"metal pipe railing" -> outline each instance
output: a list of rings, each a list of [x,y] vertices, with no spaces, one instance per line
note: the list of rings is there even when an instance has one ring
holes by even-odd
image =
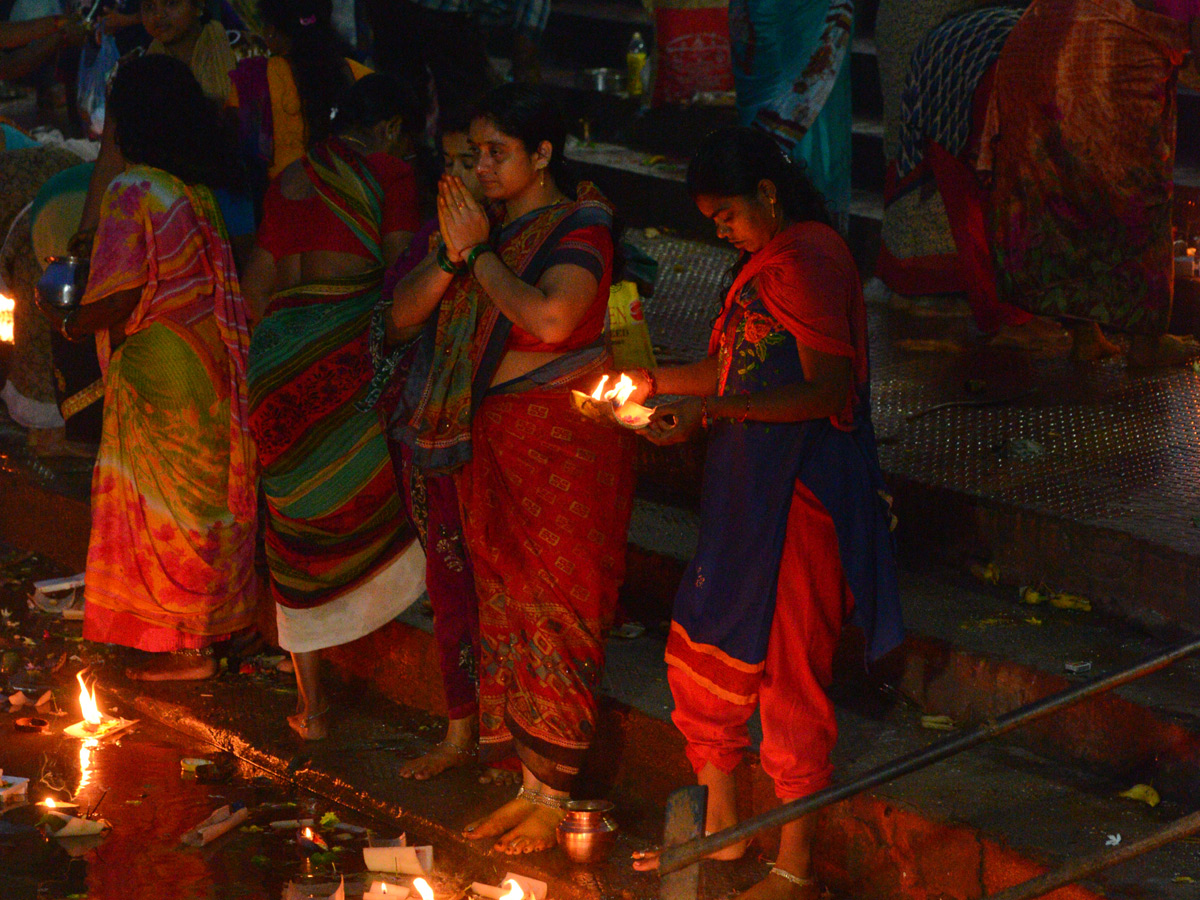
[[[969,731],[944,739],[875,768],[844,785],[834,786],[755,816],[727,829],[663,850],[658,871],[663,875],[685,868],[719,850],[764,831],[796,820],[810,813],[919,770],[1098,694],[1120,687],[1200,651],[1200,639],[1194,639],[1149,658],[1131,667],[1052,695],[979,725]]]
[[[1178,819],[1166,826],[1140,839],[1110,850],[1099,851],[1088,856],[1069,861],[1056,870],[989,896],[986,900],[1035,900],[1056,889],[1088,877],[1098,872],[1200,831],[1200,810]]]

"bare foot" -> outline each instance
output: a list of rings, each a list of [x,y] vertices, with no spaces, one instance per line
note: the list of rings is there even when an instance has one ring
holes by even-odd
[[[323,739],[328,736],[328,725],[327,721],[329,708],[325,707],[315,714],[307,715],[301,712],[287,717],[288,724],[301,738],[307,741],[315,741]]]
[[[1156,337],[1137,336],[1132,339],[1126,365],[1135,368],[1166,368],[1186,365],[1200,357],[1200,343],[1190,336],[1161,335]]]
[[[535,806],[532,813],[525,818],[521,823],[507,832],[492,847],[498,852],[509,854],[525,854],[553,848],[557,845],[556,828],[565,816],[565,810],[539,806]]]
[[[475,762],[476,752],[474,747],[459,746],[448,740],[444,740],[428,752],[417,758],[408,762],[398,770],[398,775],[403,778],[411,778],[415,780],[427,780],[436,776],[449,769],[466,765]]]
[[[819,886],[814,882],[804,885],[794,883],[779,874],[777,870],[773,870],[768,876],[740,895],[736,900],[817,900],[821,893]]]
[[[698,782],[708,787],[708,800],[706,813],[705,830],[707,836],[734,826],[738,821],[738,815],[736,797],[736,782],[733,774],[721,771],[711,763],[706,763],[698,774]],[[737,860],[744,856],[749,846],[750,840],[746,839],[714,852],[707,858],[723,861]]]
[[[536,805],[519,794],[515,798],[483,818],[469,824],[463,830],[464,836],[471,840],[485,840],[498,838],[518,825],[531,814]]]
[[[132,680],[147,681],[180,681],[203,680],[213,677],[217,673],[218,663],[214,657],[203,651],[174,651],[154,654],[154,659],[141,667],[131,667],[126,670],[126,676]]]
[[[637,871],[653,871],[659,869],[661,862],[661,851],[657,850],[645,850],[632,852],[632,868]]]
[[[494,767],[488,767],[479,777],[479,782],[483,784],[506,785],[517,785],[520,781],[520,772],[504,768]]]
[[[1121,347],[1108,339],[1103,333],[1098,324],[1094,322],[1077,322],[1072,324],[1071,331],[1072,339],[1071,360],[1078,362],[1091,362],[1120,355],[1122,351]]]

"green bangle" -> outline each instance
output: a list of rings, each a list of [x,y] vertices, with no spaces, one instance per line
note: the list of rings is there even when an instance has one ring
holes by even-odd
[[[465,265],[468,270],[473,271],[477,259],[484,254],[493,251],[489,244],[485,242],[477,245],[467,254],[465,261]]]
[[[449,258],[444,244],[437,251],[436,258],[438,266],[447,274],[456,275],[462,274],[468,271],[469,266],[461,263],[456,265]]]
[[[75,317],[77,309],[72,309],[64,315],[60,323],[59,330],[64,339],[73,342],[76,340],[69,332],[69,328]]]

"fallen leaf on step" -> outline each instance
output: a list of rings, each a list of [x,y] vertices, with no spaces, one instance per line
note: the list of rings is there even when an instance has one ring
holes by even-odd
[[[1092,607],[1089,600],[1081,596],[1065,593],[1056,593],[1051,595],[1049,601],[1051,605],[1058,609],[1086,611],[1090,612]]]
[[[1025,586],[1020,589],[1020,602],[1030,605],[1037,605],[1042,603],[1047,598],[1037,588]]]
[[[1143,802],[1152,807],[1158,806],[1160,801],[1160,797],[1157,791],[1151,786],[1144,784],[1137,784],[1118,795],[1119,797],[1136,801]]]
[[[1176,876],[1173,880],[1174,883],[1194,883],[1195,879],[1189,876]]]
[[[1039,626],[1043,624],[1043,620],[1035,616],[1030,616],[1025,619],[1025,623],[1032,625]]]
[[[1119,846],[1122,840],[1122,836],[1119,834],[1108,834],[1105,844],[1106,847],[1114,847]]]
[[[921,722],[922,727],[930,730],[945,731],[950,731],[955,730],[956,726],[952,719],[948,716],[944,715],[922,715]]]
[[[998,566],[994,563],[983,564],[977,563],[971,563],[968,567],[968,572],[975,577],[982,581],[992,584],[999,584],[1000,578],[1000,571]]]

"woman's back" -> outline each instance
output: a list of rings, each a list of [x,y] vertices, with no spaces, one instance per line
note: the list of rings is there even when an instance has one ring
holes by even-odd
[[[365,215],[378,217],[366,226],[375,232],[374,242],[360,231],[353,230],[322,198],[305,162],[297,160],[272,181],[265,196],[258,245],[276,260],[276,290],[283,290],[304,282],[355,275],[378,266],[379,241],[388,233],[403,232],[413,233],[418,229],[416,175],[407,163],[387,153],[375,153],[360,157],[367,176],[358,188]]]

